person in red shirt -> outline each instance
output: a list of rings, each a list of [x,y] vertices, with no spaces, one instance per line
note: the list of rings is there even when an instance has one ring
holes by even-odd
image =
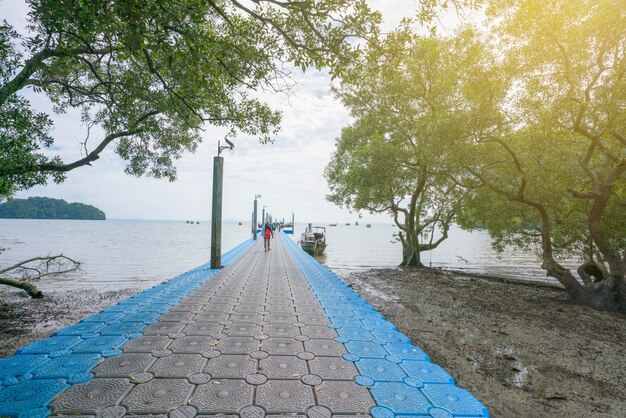
[[[271,227],[269,223],[269,222],[265,224],[264,229],[263,235],[264,239],[264,244],[265,252],[271,250],[270,245],[270,237],[274,239],[274,235]]]

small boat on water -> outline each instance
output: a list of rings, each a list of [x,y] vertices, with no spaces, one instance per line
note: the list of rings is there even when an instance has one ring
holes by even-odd
[[[367,229],[368,228],[371,228],[371,224],[366,224]]]
[[[306,230],[302,234],[299,243],[302,249],[308,253],[314,255],[318,255],[324,252],[326,245],[326,234],[325,227],[317,226],[313,226],[309,223]]]
[[[351,226],[351,224],[349,223],[344,224],[347,226]]]
[[[357,220],[355,223],[355,226],[358,226],[359,224]]]
[[[329,226],[337,226],[337,223],[330,223]]]
[[[242,224],[242,222],[240,222],[237,224],[241,226]]]

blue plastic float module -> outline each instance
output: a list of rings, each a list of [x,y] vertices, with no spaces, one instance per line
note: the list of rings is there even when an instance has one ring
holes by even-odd
[[[353,362],[360,374],[356,379],[357,384],[368,387],[377,405],[370,412],[374,418],[429,416],[435,418],[464,417],[488,417],[489,413],[486,407],[467,391],[456,386],[453,378],[438,365],[431,363],[427,354],[411,343],[410,339],[335,275],[298,247],[289,237],[285,237],[287,244],[305,278],[331,322],[330,327],[335,329],[339,335],[335,340],[344,344],[348,353],[344,355],[345,359]]]
[[[88,372],[104,358],[121,355],[120,348],[131,339],[141,337],[143,328],[158,321],[159,317],[183,299],[192,291],[215,275],[220,270],[211,270],[209,262],[157,285],[100,312],[56,332],[52,337],[34,342],[18,350],[14,356],[0,359],[0,416],[6,416],[24,418],[36,418],[48,416],[50,412],[47,407],[54,397],[75,383],[81,383],[89,380],[94,376]],[[222,259],[222,265],[228,265],[252,245],[253,240],[247,240],[225,254]]]

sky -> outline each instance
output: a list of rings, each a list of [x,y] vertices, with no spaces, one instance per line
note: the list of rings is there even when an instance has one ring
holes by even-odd
[[[224,174],[223,219],[249,221],[251,217],[254,195],[262,195],[258,202],[259,213],[263,207],[276,218],[290,219],[293,211],[297,222],[354,222],[358,216],[327,201],[325,197],[329,191],[323,172],[331,158],[335,141],[344,126],[350,123],[349,113],[330,93],[331,80],[327,72],[312,71],[293,73],[297,84],[290,94],[263,94],[261,98],[283,114],[282,127],[273,144],[261,145],[255,138],[240,136],[234,139],[235,152],[224,151]],[[104,211],[109,219],[181,220],[209,220],[211,215],[212,167],[218,143],[226,133],[224,129],[207,126],[202,134],[203,141],[195,153],[186,153],[176,164],[179,178],[174,182],[146,177],[137,178],[124,173],[125,162],[109,147],[93,165],[76,169],[68,173],[66,181],[59,185],[38,186],[18,193],[14,197],[44,196],[94,205]],[[86,135],[86,128],[81,122],[77,111],[54,116],[50,103],[40,95],[26,93],[34,108],[53,115],[55,145],[64,161],[72,161],[80,157],[80,143]],[[371,7],[382,11],[385,29],[393,28],[403,17],[412,15],[418,5],[418,0],[370,0]],[[23,0],[0,0],[0,15],[21,32],[25,31],[28,7]],[[362,213],[361,222],[392,222],[390,216]]]

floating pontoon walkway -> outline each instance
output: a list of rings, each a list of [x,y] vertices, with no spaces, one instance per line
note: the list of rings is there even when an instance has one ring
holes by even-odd
[[[468,392],[454,385],[453,379],[442,368],[429,362],[428,356],[367,303],[329,271],[303,252],[287,236],[280,236],[269,253],[263,251],[261,242],[247,241],[224,256],[224,269],[218,271],[202,266],[146,291],[19,350],[15,356],[0,360],[0,416],[32,418],[67,415],[106,418],[150,415],[154,417],[187,418],[198,416],[219,416],[248,418],[286,416],[312,418],[370,416],[375,418],[428,416],[440,418],[488,416],[488,410]]]

